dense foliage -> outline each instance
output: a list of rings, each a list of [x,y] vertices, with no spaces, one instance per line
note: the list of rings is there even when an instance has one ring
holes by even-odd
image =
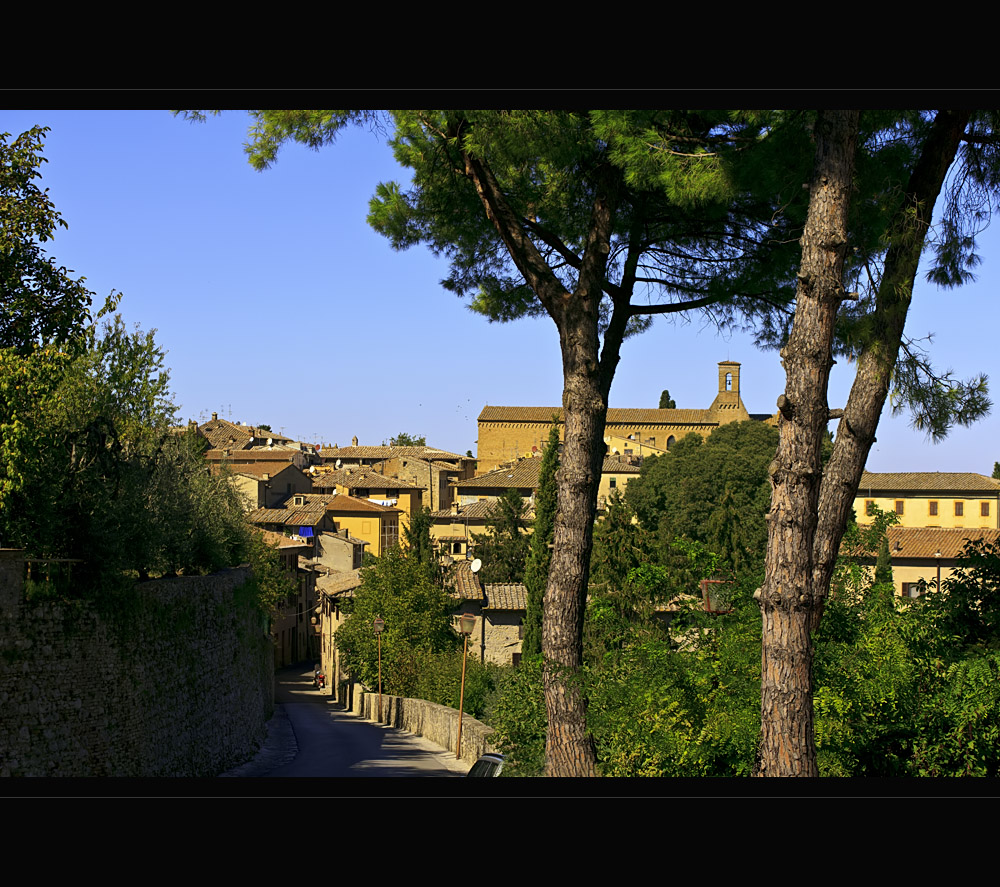
[[[423,668],[424,654],[451,652],[459,648],[461,640],[451,627],[450,613],[455,609],[455,603],[429,576],[423,563],[399,547],[393,547],[361,569],[362,584],[356,593],[346,621],[336,632],[336,642],[346,669],[356,679],[371,687],[378,686],[379,645],[373,629],[374,618],[381,617],[385,624],[381,639],[382,680],[384,692],[404,696],[415,696]]]
[[[625,495],[644,529],[657,534],[662,547],[678,536],[684,536],[707,545],[721,556],[723,566],[735,571],[762,568],[767,536],[765,517],[771,500],[766,468],[773,459],[778,440],[778,430],[757,420],[723,425],[706,438],[691,433],[677,443],[667,455],[646,457],[639,477],[629,482]]]
[[[41,249],[65,223],[35,179],[41,176],[43,128],[35,128],[9,143],[0,135],[0,542],[23,549],[30,558],[72,559],[73,592],[119,586],[135,577],[215,570],[251,559],[256,545],[244,520],[242,504],[225,477],[212,475],[202,456],[204,444],[194,433],[172,431],[175,416],[163,354],[151,333],[128,330],[117,315],[98,328],[89,311],[93,294]],[[108,312],[116,300],[111,296],[100,313]]]
[[[52,239],[58,227],[68,227],[45,191],[39,188],[35,180],[41,178],[41,165],[46,161],[42,154],[44,138],[47,128],[35,127],[9,142],[9,133],[0,133],[0,348],[11,348],[21,355],[28,355],[36,344],[70,343],[76,340],[90,321],[89,311],[94,294],[84,286],[84,278],[74,279],[66,268],[57,266],[54,259],[47,257],[43,245]],[[116,302],[112,295],[104,307],[106,311]]]

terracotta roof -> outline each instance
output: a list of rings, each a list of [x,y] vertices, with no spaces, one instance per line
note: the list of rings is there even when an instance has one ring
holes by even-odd
[[[285,462],[255,462],[236,465],[225,463],[227,468],[234,474],[239,474],[259,478],[266,474],[273,477],[290,467],[300,471],[290,460]]]
[[[975,473],[943,472],[875,473],[865,471],[862,476],[857,495],[861,496],[878,491],[890,493],[915,491],[950,492],[982,492],[997,493],[1000,489],[1000,482],[984,475]]]
[[[348,446],[346,447],[329,447],[321,449],[320,454],[325,459],[359,459],[382,460],[403,456],[427,459],[455,460],[470,458],[432,447],[422,446],[407,447],[403,446]]]
[[[451,596],[465,600],[483,600],[483,590],[476,574],[471,572],[471,561],[465,560],[454,563],[448,571],[447,580],[452,587]]]
[[[485,488],[504,489],[508,488],[527,489],[537,489],[541,463],[541,458],[528,458],[520,460],[510,467],[496,469],[488,473],[464,480],[452,481],[449,485],[460,488]]]
[[[352,591],[360,586],[362,582],[360,575],[360,570],[352,570],[318,577],[316,583],[317,590],[332,596]]]
[[[251,512],[247,517],[251,523],[260,524],[276,523],[291,526],[315,526],[322,522],[326,514],[325,508],[259,508]]]
[[[967,541],[981,540],[989,544],[994,544],[1000,541],[1000,529],[950,528],[911,528],[892,526],[887,530],[891,558],[895,560],[913,558],[936,560],[936,553],[940,551],[942,560],[952,560],[958,557]]]
[[[327,509],[332,512],[346,512],[380,514],[387,514],[400,513],[400,509],[383,505],[364,499],[338,494],[330,499]]]
[[[300,540],[295,540],[277,532],[266,530],[261,531],[265,542],[280,549],[302,548],[311,550],[311,544]]]
[[[431,516],[437,521],[443,523],[448,518],[453,518],[456,522],[467,520],[483,520],[488,518],[495,504],[494,500],[482,500],[461,505],[458,514],[450,509],[433,512]],[[525,520],[534,520],[534,509],[530,505],[525,514]]]
[[[523,584],[487,584],[484,589],[487,601],[483,609],[500,610],[526,610],[527,590]]]
[[[331,471],[323,471],[313,476],[313,485],[331,489],[336,484],[350,489],[359,488],[390,489],[419,489],[411,484],[395,479],[384,476],[372,470],[364,468],[353,468]]]
[[[612,473],[621,474],[630,473],[639,474],[641,469],[640,465],[627,462],[612,456],[606,456],[602,466],[602,473]]]
[[[300,509],[304,507],[310,509],[325,510],[327,504],[334,498],[330,493],[293,493],[288,495],[280,502],[278,507],[288,509]],[[302,504],[295,504],[295,498],[299,496],[302,500]]]
[[[296,455],[300,455],[300,451],[287,448],[258,448],[236,449],[208,449],[205,453],[206,460],[212,462],[226,462],[233,466],[246,463],[282,461],[291,462]]]
[[[669,409],[609,408],[607,414],[607,426],[644,424],[667,425],[718,425],[718,417],[715,412],[705,409]],[[551,424],[553,415],[557,415],[559,422],[563,421],[563,408],[543,407],[521,407],[485,406],[478,417],[478,422],[519,422]]]

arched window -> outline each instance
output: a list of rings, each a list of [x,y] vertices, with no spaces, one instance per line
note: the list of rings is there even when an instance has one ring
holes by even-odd
[[[727,373],[725,379],[725,385],[726,391],[732,390],[732,373]]]
[[[676,438],[672,435],[667,438],[666,444],[666,449],[669,451],[674,443]]]

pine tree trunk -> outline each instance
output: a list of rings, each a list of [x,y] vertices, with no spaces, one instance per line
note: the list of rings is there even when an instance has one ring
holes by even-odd
[[[597,314],[598,299],[568,298],[559,326],[563,357],[565,437],[558,477],[558,504],[554,534],[554,546],[543,604],[543,654],[545,661],[544,686],[549,725],[546,752],[546,774],[550,776],[596,776],[596,753],[586,725],[586,705],[579,680],[582,661],[582,638],[597,490],[604,450],[603,437],[607,408],[606,395],[602,391],[598,361]]]
[[[813,611],[812,630],[819,628],[823,601],[828,591],[843,534],[888,393],[899,349],[921,255],[936,203],[949,169],[957,154],[961,138],[970,118],[969,111],[939,111],[908,184],[903,208],[889,231],[890,243],[876,299],[877,337],[859,356],[856,377],[842,418],[837,427],[834,450],[825,470],[820,496],[818,525],[813,550],[813,584],[818,601]]]
[[[778,451],[770,468],[772,503],[768,518],[768,544],[765,581],[761,597],[763,624],[762,651],[762,726],[757,775],[776,776],[818,776],[813,729],[811,616],[814,600],[812,589],[812,553],[817,521],[821,476],[821,446],[828,420],[827,387],[832,359],[832,341],[837,310],[841,301],[847,225],[859,116],[857,111],[820,112],[815,128],[816,156],[808,215],[802,239],[802,256],[793,329],[782,354],[787,386],[778,403],[780,414]]]

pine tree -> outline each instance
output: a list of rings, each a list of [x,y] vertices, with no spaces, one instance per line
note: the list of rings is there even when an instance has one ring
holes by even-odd
[[[522,646],[522,655],[540,655],[542,640],[542,604],[549,571],[557,505],[557,486],[556,475],[559,465],[559,428],[554,424],[550,431],[539,474],[539,484],[535,499],[536,514],[524,579],[527,590],[527,608]]]

